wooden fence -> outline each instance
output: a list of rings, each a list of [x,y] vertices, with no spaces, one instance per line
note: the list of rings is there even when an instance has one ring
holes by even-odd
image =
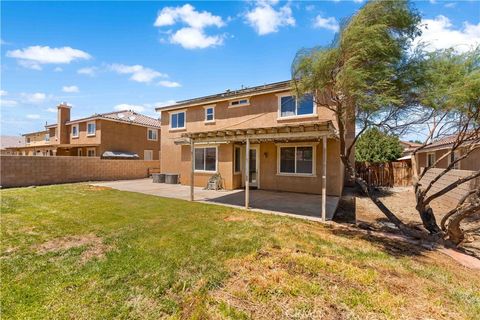
[[[412,186],[412,176],[413,176],[411,164],[406,162],[393,162],[382,164],[367,164],[356,162],[356,169],[362,179],[364,179],[369,185],[379,187]]]

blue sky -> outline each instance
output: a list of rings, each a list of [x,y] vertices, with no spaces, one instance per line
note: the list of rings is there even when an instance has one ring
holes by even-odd
[[[333,38],[339,22],[363,6],[362,0],[355,1],[281,2],[276,1],[200,2],[1,2],[1,134],[13,135],[42,129],[45,122],[52,123],[56,121],[55,106],[64,100],[72,105],[72,117],[76,118],[123,108],[129,108],[154,116],[154,107],[167,103],[237,88],[289,79],[291,61],[299,48],[329,44]],[[422,13],[424,21],[429,27],[424,34],[424,40],[431,42],[431,48],[455,46],[460,50],[480,41],[480,2],[474,1],[435,1],[414,2],[414,6]]]

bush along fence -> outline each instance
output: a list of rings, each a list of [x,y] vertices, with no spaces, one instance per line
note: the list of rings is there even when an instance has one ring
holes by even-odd
[[[32,156],[0,156],[0,184],[2,188],[9,187],[18,187],[78,182],[92,181],[134,179],[144,178],[148,177],[151,173],[160,171],[160,160],[107,160],[96,157],[64,157],[60,156],[56,157]]]
[[[381,164],[370,164],[358,162],[356,164],[356,169],[361,178],[365,180],[370,185],[376,187],[412,186],[412,181],[413,173],[411,164],[404,162],[392,162]]]

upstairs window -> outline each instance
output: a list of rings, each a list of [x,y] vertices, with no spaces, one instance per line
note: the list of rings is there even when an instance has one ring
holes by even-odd
[[[314,103],[313,99],[313,95],[307,94],[302,97],[301,99],[297,99],[296,96],[290,95],[283,95],[279,97],[279,117],[290,117],[306,115],[314,115],[315,113]]]
[[[249,103],[249,99],[247,98],[243,99],[242,99],[230,101],[230,106],[234,107],[235,106],[243,106],[251,104]]]
[[[45,135],[45,141],[48,142],[50,141],[50,137],[48,133],[46,134]]]
[[[72,137],[76,138],[77,137],[79,136],[79,126],[77,123],[76,125],[72,125],[71,129]]]
[[[172,113],[170,115],[170,128],[173,129],[184,129],[185,127],[185,111],[180,112]]]
[[[195,170],[196,171],[217,172],[217,147],[201,147],[199,148],[195,148],[194,158]]]
[[[87,125],[87,136],[94,136],[96,133],[96,123],[94,122],[88,122]]]
[[[154,129],[150,129],[149,127],[147,134],[147,138],[148,140],[157,141],[158,139],[158,130]]]
[[[215,110],[213,106],[209,106],[211,107],[205,107],[205,122],[214,122],[215,120]]]

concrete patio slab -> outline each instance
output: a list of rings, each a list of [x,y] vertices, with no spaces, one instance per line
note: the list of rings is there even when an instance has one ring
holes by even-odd
[[[304,194],[300,193],[284,192],[261,190],[250,190],[250,209],[254,211],[290,216],[317,221],[321,221],[321,195]],[[186,200],[190,200],[190,187],[182,185],[175,185],[160,183],[153,183],[151,179],[140,179],[138,180],[131,180],[113,181],[92,183],[91,185],[107,187],[124,191],[136,192],[163,197]],[[199,187],[195,187],[195,201],[221,205],[244,209],[245,191],[241,189],[237,190],[205,190]],[[327,220],[331,220],[337,207],[339,201],[339,197],[327,196]]]

